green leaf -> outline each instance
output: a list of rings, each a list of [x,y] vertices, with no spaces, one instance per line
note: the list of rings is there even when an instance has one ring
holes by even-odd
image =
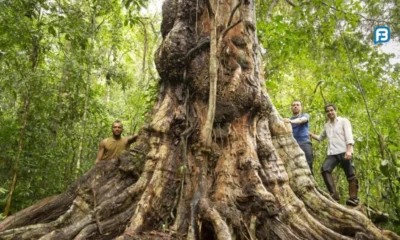
[[[49,33],[53,35],[55,38],[57,35],[56,31],[53,26],[49,26],[48,29]]]
[[[0,187],[0,194],[4,194],[8,192],[8,190],[4,188]]]
[[[388,177],[390,176],[389,169],[389,165],[387,160],[383,160],[381,163],[380,168],[381,173],[385,176]]]

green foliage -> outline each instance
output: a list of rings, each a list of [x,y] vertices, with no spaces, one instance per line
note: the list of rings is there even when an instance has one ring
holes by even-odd
[[[61,1],[56,2],[38,1],[0,1],[0,72],[0,168],[0,212],[4,208],[11,182],[13,168],[17,167],[18,181],[13,197],[12,212],[30,205],[42,198],[62,192],[74,181],[79,147],[82,142],[81,157],[83,161],[78,171],[81,175],[93,166],[100,140],[110,135],[111,122],[119,118],[125,123],[125,134],[134,134],[143,123],[145,114],[149,109],[157,82],[152,57],[158,42],[158,35],[151,30],[151,24],[159,22],[159,17],[138,15],[141,8],[147,6],[147,1],[126,1],[124,5],[119,1]],[[27,112],[27,123],[22,140],[21,160],[16,164],[19,142],[23,127],[23,114]],[[124,21],[129,18],[136,18],[143,23],[124,26]],[[142,49],[146,38],[146,52]],[[82,133],[85,140],[79,139]]]

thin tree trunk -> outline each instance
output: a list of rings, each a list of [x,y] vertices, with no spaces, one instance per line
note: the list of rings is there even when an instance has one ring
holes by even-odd
[[[9,195],[8,195],[4,212],[4,216],[8,216],[12,201],[12,197],[16,187],[18,171],[19,167],[19,163],[23,150],[23,144],[24,136],[26,131],[28,119],[30,100],[29,96],[29,92],[27,92],[24,98],[23,117],[22,127],[20,133],[18,143],[18,152],[14,163],[13,172],[12,183],[11,183]]]
[[[26,91],[24,95],[23,108],[23,115],[22,126],[19,137],[18,144],[18,152],[14,163],[13,172],[12,183],[11,183],[9,195],[8,195],[4,212],[4,216],[8,216],[12,201],[12,197],[16,187],[19,167],[19,163],[23,150],[23,143],[28,121],[29,112],[30,104],[30,79],[26,79]],[[30,61],[31,65],[30,68],[32,75],[34,74],[39,62],[39,43],[40,39],[36,36],[32,36],[32,47],[30,57]],[[41,15],[39,12],[38,19],[38,25],[40,26]],[[26,78],[23,74],[21,78]]]
[[[144,36],[144,40],[143,44],[144,48],[143,50],[142,65],[142,69],[143,83],[146,82],[145,90],[147,88],[147,84],[148,82],[146,80],[146,60],[148,49],[148,35],[146,26],[143,21],[139,20],[139,21],[142,26]]]
[[[75,180],[79,174],[81,167],[83,144],[86,130],[87,116],[89,101],[89,94],[91,87],[93,59],[94,50],[94,46],[96,31],[96,17],[97,11],[95,5],[95,7],[92,14],[91,21],[91,44],[89,54],[89,62],[87,70],[87,80],[85,92],[85,97],[83,113],[83,117],[81,123],[81,133],[80,133],[78,149],[76,165],[75,172]]]

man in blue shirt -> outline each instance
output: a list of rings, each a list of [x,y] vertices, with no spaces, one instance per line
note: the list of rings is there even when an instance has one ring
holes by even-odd
[[[312,174],[313,174],[313,163],[312,146],[311,142],[309,138],[309,115],[305,113],[302,113],[302,105],[300,100],[294,100],[291,105],[291,108],[293,115],[290,119],[285,119],[285,122],[291,122],[293,135],[295,139],[304,153]]]

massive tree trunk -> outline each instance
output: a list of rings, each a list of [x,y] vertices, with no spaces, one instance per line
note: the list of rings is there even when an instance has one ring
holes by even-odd
[[[63,194],[49,198],[6,219],[0,223],[0,239],[222,239],[399,239],[398,235],[378,229],[358,209],[350,209],[334,202],[327,194],[319,191],[307,165],[304,155],[292,137],[290,125],[283,122],[263,88],[263,78],[256,37],[254,1],[245,0],[215,1],[208,3],[203,0],[166,0],[163,7],[162,35],[164,39],[156,55],[156,63],[161,79],[158,99],[153,109],[152,120],[141,129],[138,140],[129,151],[116,160],[100,163],[78,180]],[[211,138],[207,137],[207,126],[211,120]],[[215,81],[216,91],[210,91],[210,84]],[[215,102],[215,112],[209,110]],[[208,101],[216,96],[215,101]]]

